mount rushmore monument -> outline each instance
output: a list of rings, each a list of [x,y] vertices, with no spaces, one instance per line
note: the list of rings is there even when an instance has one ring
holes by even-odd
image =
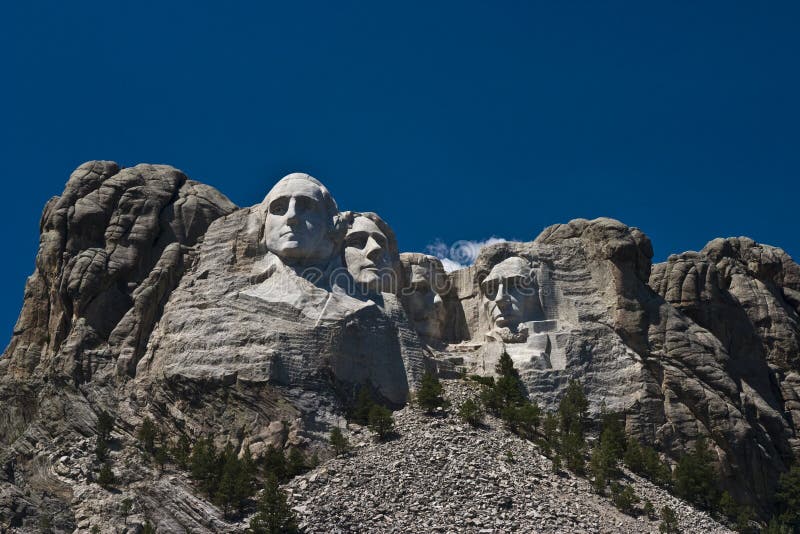
[[[240,209],[214,188],[193,181],[173,167],[143,164],[124,169],[110,161],[93,161],[74,170],[61,196],[49,200],[41,217],[39,249],[12,338],[0,361],[0,511],[12,515],[22,509],[79,517],[102,512],[105,496],[52,470],[58,447],[92,436],[101,410],[116,414],[119,428],[132,434],[147,416],[166,432],[197,438],[207,436],[260,456],[270,446],[320,449],[332,427],[344,424],[343,412],[363,388],[390,407],[404,406],[427,370],[448,378],[468,374],[492,375],[501,354],[510,355],[530,395],[544,408],[554,409],[571,379],[582,381],[594,417],[604,409],[623,413],[626,431],[673,461],[692,448],[699,436],[708,438],[728,489],[737,500],[765,507],[779,476],[800,452],[800,267],[783,250],[743,238],[715,239],[699,251],[675,255],[653,266],[651,240],[640,230],[612,219],[578,220],[550,226],[529,242],[505,242],[483,248],[472,266],[446,273],[438,257],[419,253],[401,253],[390,225],[374,212],[341,211],[332,194],[317,178],[295,172],[277,181],[259,205]],[[187,491],[153,481],[130,487],[144,501],[181,524],[194,524]]]

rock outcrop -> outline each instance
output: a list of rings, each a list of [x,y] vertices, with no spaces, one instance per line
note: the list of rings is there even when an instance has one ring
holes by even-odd
[[[437,259],[419,254],[400,254],[390,226],[374,213],[340,212],[329,190],[308,175],[292,174],[279,181],[260,205],[239,209],[213,188],[192,181],[175,168],[147,164],[124,169],[111,162],[89,162],[74,171],[63,193],[45,206],[35,270],[26,285],[22,311],[0,365],[0,523],[25,530],[47,516],[63,532],[115,524],[122,498],[135,500],[138,526],[147,518],[165,532],[232,532],[244,525],[229,521],[178,472],[163,473],[137,460],[134,435],[146,416],[171,439],[208,437],[259,457],[269,446],[294,447],[326,456],[326,436],[361,390],[395,409],[404,406],[426,368],[454,378],[460,372],[491,375],[501,354],[510,354],[533,400],[552,410],[571,379],[582,381],[594,417],[603,409],[624,413],[627,432],[675,461],[705,435],[714,448],[727,490],[767,514],[777,478],[800,453],[800,267],[781,250],[742,238],[711,241],[701,252],[687,252],[652,266],[652,247],[645,233],[611,219],[577,220],[547,228],[531,243],[497,243],[482,250],[473,266],[445,275]],[[109,494],[93,481],[99,466],[92,456],[99,411],[115,414],[114,457],[121,493]],[[295,504],[324,517],[322,530],[338,523],[325,491],[306,480],[317,494],[294,493]],[[523,490],[527,478],[548,480],[537,454],[530,453],[530,464],[508,474],[507,486]],[[564,528],[606,528],[589,517],[605,504],[597,499]],[[410,414],[408,433],[436,448],[436,429],[421,430]],[[366,481],[362,467],[338,460],[334,467]],[[529,503],[521,507],[531,522],[552,511]],[[525,528],[527,519],[503,517],[501,528]],[[457,454],[462,439],[449,431],[445,439]],[[391,524],[372,516],[370,525],[391,530]],[[495,445],[493,436],[475,446]],[[346,521],[367,521],[359,513]],[[515,442],[515,453],[528,454]]]

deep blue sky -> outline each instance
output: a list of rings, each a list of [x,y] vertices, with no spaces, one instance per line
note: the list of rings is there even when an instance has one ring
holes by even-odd
[[[206,2],[5,2],[0,9],[1,98],[0,144],[5,202],[0,222],[6,230],[1,274],[0,345],[7,341],[21,304],[25,277],[33,271],[41,209],[49,197],[60,194],[72,168],[89,159],[112,159],[126,166],[141,162],[173,164],[193,178],[214,185],[241,207],[259,202],[274,181],[289,171],[304,170],[326,182],[342,208],[377,211],[396,229],[402,250],[422,250],[437,237],[445,242],[500,236],[531,240],[547,225],[580,217],[611,216],[641,228],[653,239],[657,261],[674,252],[700,248],[715,236],[747,235],[800,256],[797,209],[800,175],[800,2],[597,2],[581,2],[325,2]]]

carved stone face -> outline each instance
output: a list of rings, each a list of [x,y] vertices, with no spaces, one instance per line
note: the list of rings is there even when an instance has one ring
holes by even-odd
[[[380,292],[383,288],[384,282],[388,282],[387,277],[392,277],[391,262],[388,253],[388,238],[379,228],[375,222],[364,216],[356,216],[345,238],[344,259],[348,270],[356,283],[369,291]]]
[[[484,308],[492,330],[507,341],[506,336],[516,334],[520,323],[534,318],[530,316],[535,312],[538,298],[530,263],[521,257],[511,257],[497,264],[480,284]]]
[[[321,186],[302,174],[293,174],[284,178],[275,185],[265,199],[267,212],[264,228],[266,248],[290,265],[305,265],[317,263],[330,257],[335,249],[331,234],[334,219],[329,204],[335,205]]]
[[[432,287],[433,277],[433,270],[431,264],[425,264],[421,265],[411,265],[410,285],[416,289],[423,289]]]

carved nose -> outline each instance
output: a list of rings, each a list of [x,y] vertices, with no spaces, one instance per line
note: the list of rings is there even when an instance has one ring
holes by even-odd
[[[291,198],[288,205],[286,215],[288,223],[293,223],[297,222],[297,212],[295,199]]]
[[[371,237],[369,237],[366,246],[366,256],[370,259],[374,261],[379,258],[380,254],[382,250],[381,246]]]
[[[506,302],[510,299],[505,287],[505,284],[501,282],[498,286],[497,292],[494,301],[499,303],[500,302]]]

